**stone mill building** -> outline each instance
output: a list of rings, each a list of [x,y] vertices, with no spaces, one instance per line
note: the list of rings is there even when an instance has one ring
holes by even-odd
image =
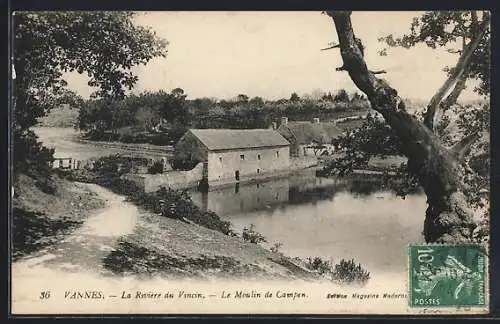
[[[195,162],[203,162],[203,178],[207,179],[209,183],[227,183],[243,181],[273,175],[280,171],[288,170],[290,166],[290,143],[278,131],[271,129],[246,129],[242,130],[230,129],[189,129],[175,146],[175,154],[178,159]]]

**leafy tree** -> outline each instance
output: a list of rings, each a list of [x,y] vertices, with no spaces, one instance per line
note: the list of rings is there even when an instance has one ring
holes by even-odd
[[[301,101],[300,100],[300,98],[297,93],[295,93],[295,92],[291,94],[290,101],[295,102]]]
[[[477,239],[473,234],[479,223],[473,216],[472,211],[477,208],[477,186],[484,182],[472,168],[470,156],[471,150],[481,137],[486,123],[480,123],[467,130],[464,122],[460,127],[460,120],[468,120],[472,114],[487,116],[484,105],[472,113],[471,107],[457,106],[457,100],[469,78],[479,80],[479,86],[475,88],[476,92],[483,95],[489,94],[489,49],[490,45],[489,12],[428,12],[413,20],[410,33],[396,39],[391,35],[381,39],[391,46],[401,46],[407,48],[423,43],[432,48],[448,48],[461,39],[461,49],[446,49],[459,55],[456,66],[445,68],[449,78],[430,100],[425,112],[422,116],[416,116],[407,112],[405,103],[385,80],[375,77],[379,72],[370,71],[364,60],[364,49],[360,40],[355,36],[350,19],[351,12],[330,12],[326,13],[333,19],[339,38],[339,45],[344,64],[337,71],[347,71],[358,88],[366,94],[372,107],[382,115],[388,127],[382,129],[382,124],[368,119],[360,130],[355,131],[355,136],[348,134],[338,144],[348,147],[351,140],[352,147],[344,150],[342,168],[346,169],[366,163],[367,157],[389,149],[394,152],[399,152],[409,159],[404,171],[415,182],[422,186],[427,196],[428,205],[424,227],[424,235],[427,242],[467,242]],[[452,107],[458,109],[460,138],[449,136],[443,137],[451,123],[447,115]],[[375,140],[382,141],[381,145],[373,145]],[[330,169],[337,168],[333,163]],[[373,153],[373,148],[380,149]]]
[[[137,108],[137,111],[134,119],[134,123],[141,125],[144,131],[149,131],[158,124],[158,122],[160,119],[159,111],[154,108],[156,107],[151,107],[141,106]]]
[[[351,99],[351,101],[362,101],[367,99],[362,95],[361,95],[356,91],[355,91]]]
[[[13,63],[16,73],[16,79],[13,88],[14,113],[12,122],[15,147],[14,158],[14,171],[19,172],[27,172],[45,164],[37,157],[47,155],[43,146],[38,143],[35,134],[29,129],[36,124],[38,118],[43,116],[52,108],[62,103],[68,103],[75,108],[83,103],[67,89],[63,73],[76,71],[81,74],[86,73],[89,78],[88,85],[97,88],[92,97],[107,100],[122,99],[126,88],[131,89],[137,81],[137,76],[130,71],[133,66],[146,63],[153,58],[166,55],[166,42],[156,37],[151,30],[133,24],[133,12],[15,12],[13,16]]]
[[[192,103],[194,110],[198,113],[204,114],[208,114],[209,113],[211,108],[217,103],[216,100],[209,98],[196,98]]]
[[[263,101],[262,97],[257,96],[253,98],[248,102],[251,104],[251,105],[257,108],[260,108],[264,106],[264,99]]]
[[[332,102],[334,101],[334,98],[332,94],[330,93],[332,92],[328,92],[328,94],[324,94],[322,98],[322,100]]]
[[[185,95],[183,90],[179,88],[175,88],[170,94],[163,94],[160,112],[163,117],[164,118],[171,123],[183,126],[187,126],[191,119],[190,113],[186,104],[186,99],[187,95]]]
[[[243,94],[239,94],[236,99],[237,102],[240,103],[247,103],[249,101],[249,97],[247,95]]]
[[[340,89],[334,97],[334,102],[344,102],[346,103],[350,101],[349,95],[345,89]]]
[[[185,99],[187,96],[182,88],[176,88],[171,91],[171,95],[175,98],[180,98]]]
[[[102,139],[115,140],[119,137],[109,137],[109,133],[116,133],[117,129],[128,126],[136,129],[141,128],[145,131],[149,131],[163,119],[169,122],[163,126],[164,130],[173,136],[172,141],[178,139],[178,133],[183,134],[187,126],[192,122],[192,118],[186,98],[187,97],[182,89],[178,88],[169,93],[163,91],[153,92],[146,91],[138,95],[132,95],[120,100],[113,100],[93,99],[89,100],[81,107],[79,115],[79,129],[89,131],[95,135],[93,139]],[[139,142],[143,142],[149,140],[143,134],[139,134],[134,138]]]

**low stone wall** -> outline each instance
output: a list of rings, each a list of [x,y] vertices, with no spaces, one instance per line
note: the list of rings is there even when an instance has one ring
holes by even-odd
[[[305,169],[310,167],[317,166],[319,162],[317,157],[313,156],[303,156],[301,157],[295,157],[290,159],[290,169],[294,170]]]
[[[185,189],[197,186],[202,179],[203,173],[203,163],[200,163],[190,171],[171,171],[159,174],[127,174],[123,176],[123,178],[131,181],[144,188],[144,192],[153,192],[164,186],[173,189]]]
[[[133,182],[145,190],[145,192],[153,192],[157,190],[162,186],[168,187],[174,189],[186,189],[198,186],[203,177],[203,163],[200,163],[190,171],[170,171],[159,174],[127,174],[122,177]],[[316,157],[301,157],[299,158],[292,158],[290,162],[290,167],[287,169],[265,173],[258,174],[250,176],[242,176],[239,182],[242,183],[269,178],[282,177],[288,176],[291,172],[312,167],[318,165],[318,161]],[[235,184],[235,178],[228,178],[208,182],[209,187],[216,187]]]

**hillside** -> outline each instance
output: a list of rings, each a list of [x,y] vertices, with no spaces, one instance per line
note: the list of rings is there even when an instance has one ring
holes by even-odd
[[[246,242],[240,237],[232,237],[196,224],[189,224],[182,221],[156,215],[140,210],[140,214],[132,232],[121,237],[116,246],[103,260],[105,268],[115,274],[127,275],[148,275],[153,274],[172,279],[232,278],[289,279],[317,280],[321,277],[309,270],[299,261],[288,258],[279,253],[274,253],[257,244]]]
[[[83,222],[92,212],[105,206],[105,202],[85,184],[75,183],[53,176],[49,185],[41,185],[34,179],[26,175],[19,174],[14,184],[14,197],[12,201],[13,215],[13,257],[16,258],[34,252],[51,245],[61,240],[63,236],[67,235],[80,226]]]

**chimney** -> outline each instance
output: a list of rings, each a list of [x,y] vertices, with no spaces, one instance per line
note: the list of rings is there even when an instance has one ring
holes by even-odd
[[[320,119],[318,118],[313,118],[313,124],[319,124],[320,123]]]
[[[288,117],[281,117],[281,125],[287,125],[288,123]]]

